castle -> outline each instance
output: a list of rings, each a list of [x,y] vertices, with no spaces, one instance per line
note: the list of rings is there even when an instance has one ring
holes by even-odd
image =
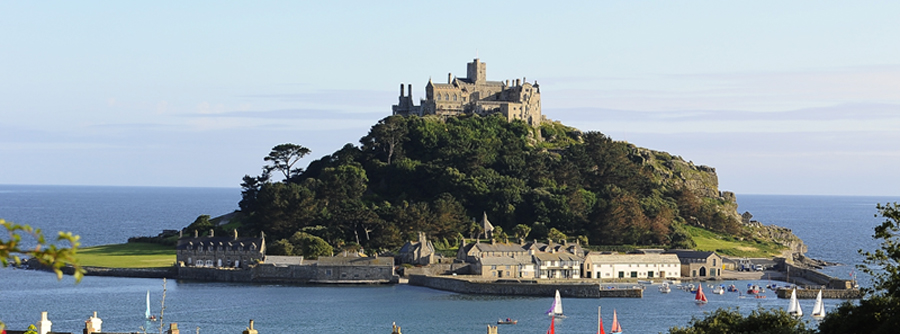
[[[428,115],[451,116],[474,114],[482,115],[499,114],[505,116],[508,121],[519,119],[532,126],[539,127],[543,119],[540,101],[540,87],[536,80],[533,84],[527,82],[525,78],[505,81],[486,81],[486,64],[476,58],[471,62],[467,64],[467,78],[454,77],[449,72],[447,83],[434,83],[430,78],[426,88],[426,97],[420,101],[420,105],[415,105],[412,99],[412,84],[407,85],[408,92],[404,92],[404,84],[400,84],[400,95],[398,104],[392,106],[393,115],[409,116],[414,115],[421,116]]]

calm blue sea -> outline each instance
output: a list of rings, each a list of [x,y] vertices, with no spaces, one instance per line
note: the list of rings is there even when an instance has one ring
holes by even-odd
[[[550,322],[544,314],[553,298],[470,296],[403,285],[348,287],[316,286],[246,285],[169,281],[167,286],[164,322],[175,322],[187,333],[238,333],[245,328],[249,319],[254,319],[260,333],[338,332],[345,333],[389,333],[392,321],[403,327],[403,333],[485,333],[487,325],[507,317],[518,319],[519,325],[500,327],[499,333],[545,333]],[[191,223],[198,215],[207,214],[214,216],[236,210],[240,189],[111,187],[19,186],[0,185],[0,217],[10,221],[42,227],[46,231],[66,230],[81,235],[84,246],[123,242],[130,236],[155,234],[164,229],[176,229]],[[20,329],[38,321],[41,311],[48,311],[56,331],[80,332],[86,319],[96,310],[103,321],[103,331],[136,331],[154,325],[143,322],[146,292],[150,290],[154,314],[158,312],[163,291],[162,280],[97,277],[86,277],[77,285],[68,277],[58,282],[53,274],[24,270],[0,269],[0,317],[11,329]],[[872,228],[882,220],[875,218],[875,203],[900,202],[900,198],[860,197],[739,195],[740,212],[750,211],[757,220],[790,228],[810,245],[809,256],[848,265],[827,268],[835,276],[847,275],[859,258],[856,249],[877,247],[871,238]],[[700,308],[693,303],[691,294],[679,291],[664,295],[649,287],[643,299],[563,299],[564,309],[569,318],[556,322],[555,330],[560,333],[587,333],[596,331],[597,307],[601,306],[607,330],[615,309],[625,331],[632,333],[662,333],[672,326],[684,326],[691,318],[720,307],[738,307],[747,312],[758,307],[786,307],[787,301],[776,299],[771,291],[766,299],[739,299],[733,294],[709,295],[710,303]],[[813,305],[810,299],[800,302],[808,310]],[[825,305],[832,308],[838,301],[828,300]]]

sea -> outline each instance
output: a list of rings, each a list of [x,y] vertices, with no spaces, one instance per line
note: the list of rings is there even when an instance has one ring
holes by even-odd
[[[150,292],[152,313],[162,315],[162,323],[177,323],[182,333],[241,333],[252,318],[260,334],[315,332],[326,333],[390,333],[394,322],[407,334],[482,333],[499,319],[518,319],[517,325],[500,325],[499,333],[546,333],[552,320],[545,315],[552,302],[552,297],[472,296],[405,285],[359,286],[309,286],[192,282],[173,280],[107,277],[86,277],[77,284],[70,276],[59,280],[51,273],[19,269],[0,269],[0,319],[11,329],[22,329],[39,321],[42,310],[48,312],[54,331],[80,332],[93,312],[97,312],[104,332],[160,332],[159,323],[145,321],[146,293]],[[0,219],[41,228],[51,237],[58,231],[69,231],[81,236],[82,247],[124,242],[131,236],[154,235],[165,229],[180,229],[204,214],[215,216],[236,211],[241,190],[228,188],[180,188],[0,185]],[[854,268],[862,259],[857,249],[874,250],[879,244],[872,239],[873,228],[884,219],[876,217],[875,203],[900,202],[900,197],[738,195],[739,212],[750,211],[758,222],[788,227],[808,244],[810,257],[842,264],[823,269],[832,276],[848,278],[857,274],[863,286],[869,281]],[[788,300],[777,299],[772,291],[765,292],[766,298],[740,298],[732,293],[717,296],[708,292],[709,304],[696,306],[690,293],[677,290],[662,295],[651,284],[640,299],[612,298],[563,298],[565,318],[554,320],[556,333],[596,333],[599,311],[608,332],[614,312],[626,333],[665,333],[673,326],[686,326],[691,319],[720,308],[736,308],[745,314],[758,308],[787,308]],[[769,284],[765,281],[733,281],[734,285]],[[810,314],[813,300],[801,300],[801,306]],[[834,308],[841,300],[826,300],[826,309]]]

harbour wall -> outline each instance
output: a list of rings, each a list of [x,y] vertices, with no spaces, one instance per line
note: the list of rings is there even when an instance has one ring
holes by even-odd
[[[829,299],[857,299],[861,298],[861,292],[857,289],[821,289],[824,298]],[[821,290],[817,289],[796,289],[796,297],[799,299],[813,299],[817,298],[817,294]],[[776,289],[776,294],[778,298],[789,299],[793,289],[783,288]]]
[[[599,283],[539,283],[535,281],[518,281],[514,280],[494,281],[486,281],[457,277],[442,277],[419,275],[409,275],[409,285],[421,286],[439,290],[449,291],[466,294],[491,295],[540,296],[553,296],[558,289],[560,296],[582,298],[642,298],[643,289],[602,289]]]
[[[809,282],[827,289],[853,289],[853,283],[851,280],[839,279],[817,271],[818,270],[799,267],[789,263],[784,262],[782,263],[786,276],[786,281],[789,283],[801,285],[809,285]]]

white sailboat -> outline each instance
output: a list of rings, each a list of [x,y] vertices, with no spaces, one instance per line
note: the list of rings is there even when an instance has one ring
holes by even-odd
[[[152,315],[151,316],[150,303],[150,295],[149,291],[147,291],[146,300],[146,304],[145,319],[152,321],[156,321],[156,317]]]
[[[796,289],[793,289],[791,293],[790,306],[789,304],[788,313],[789,314],[796,317],[802,317],[803,313],[796,296]]]
[[[812,317],[816,319],[823,319],[826,313],[825,312],[824,305],[822,299],[822,290],[820,290],[817,296],[816,301],[814,305],[812,313]]]
[[[558,290],[556,290],[554,301],[547,313],[550,317],[561,318],[566,317],[563,315],[563,311],[561,302],[561,298],[560,294]]]

